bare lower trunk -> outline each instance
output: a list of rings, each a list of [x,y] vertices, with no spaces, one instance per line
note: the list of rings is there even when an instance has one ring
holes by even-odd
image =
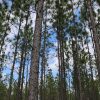
[[[40,89],[40,100],[45,100],[45,76],[46,62],[46,42],[47,38],[46,40],[47,36],[47,23],[46,25],[47,21],[45,20],[47,20],[47,1],[45,7],[44,5],[45,13],[44,11],[44,16],[45,18],[46,17],[45,19],[44,17],[44,28],[43,39],[43,46],[41,52],[42,50],[41,54],[42,52],[42,56],[41,67],[41,76]],[[43,89],[44,89],[44,90],[43,91]]]
[[[25,100],[28,100],[28,76],[29,72],[28,69],[29,65],[28,67],[29,63],[29,60],[27,63],[26,74],[26,78],[25,91]]]
[[[19,70],[18,82],[17,87],[17,95],[16,99],[21,100],[21,91],[20,86],[21,88],[21,83],[22,71],[23,63],[24,57],[23,59],[24,55],[24,50],[22,48],[21,54],[21,58]]]
[[[29,88],[29,100],[38,100],[38,81],[39,67],[39,54],[40,50],[41,38],[42,26],[43,12],[43,8],[44,0],[39,0],[37,4],[37,10],[36,19],[35,28],[33,40],[33,51],[31,64],[30,73]]]
[[[73,67],[74,71],[73,74],[74,72],[74,79],[73,77],[74,81],[73,79],[74,83],[75,93],[75,100],[82,100],[82,95],[81,84],[81,80],[80,67],[79,59],[78,46],[78,37],[77,28],[75,20],[76,20],[74,12],[74,5],[73,0],[71,0],[72,6],[73,21],[74,27],[73,25],[74,29],[72,31],[72,37],[71,35],[72,39],[72,46],[73,60],[74,65],[73,63],[73,65],[74,69]]]

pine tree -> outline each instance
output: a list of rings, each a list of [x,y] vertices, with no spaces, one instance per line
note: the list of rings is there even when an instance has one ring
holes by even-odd
[[[38,100],[38,84],[39,70],[39,56],[40,48],[41,40],[42,26],[43,12],[43,10],[44,0],[39,0],[41,1],[36,1],[38,2],[36,6],[36,12],[37,10],[36,17],[35,28],[33,40],[33,45],[32,58],[30,71],[30,75],[29,90],[29,100]]]

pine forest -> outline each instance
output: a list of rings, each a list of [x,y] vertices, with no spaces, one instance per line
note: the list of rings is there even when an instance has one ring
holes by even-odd
[[[100,100],[100,0],[0,0],[0,100]]]

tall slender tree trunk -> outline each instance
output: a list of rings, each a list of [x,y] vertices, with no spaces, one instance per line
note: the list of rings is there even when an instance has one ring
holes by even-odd
[[[90,95],[90,99],[92,100],[96,99],[95,98],[94,99],[95,95],[94,91],[95,93],[94,88],[94,81],[93,76],[94,78],[93,74],[93,70],[92,61],[91,55],[89,51],[89,44],[87,42],[87,46],[89,57],[89,63],[91,75],[91,84],[89,84],[89,85],[91,89],[92,90]],[[86,40],[88,38],[87,36]]]
[[[45,74],[46,60],[46,54],[45,56],[46,48],[46,30],[43,34],[44,36],[43,47],[42,52],[43,52],[41,66],[41,78],[40,91],[40,100],[45,100],[43,99],[45,95],[44,94],[45,91],[43,91],[45,81],[44,76],[45,78]]]
[[[100,50],[99,43],[99,39],[97,33],[98,35],[96,28],[96,24],[95,19],[93,14],[92,1],[91,0],[87,0],[87,6],[88,8],[91,21],[91,23],[90,21],[93,33],[93,39],[95,44],[96,56],[96,65],[97,65],[99,80],[100,78],[100,52],[99,48]]]
[[[28,79],[29,69],[28,71],[29,60],[27,61],[26,74],[26,78],[25,91],[25,100],[28,100]]]
[[[79,83],[80,79],[79,72],[78,59],[77,54],[78,54],[76,45],[76,41],[73,41],[72,39],[72,49],[73,55],[74,69],[74,80],[72,81],[74,81],[75,95],[75,100],[80,100],[80,81]]]
[[[23,89],[24,79],[25,65],[27,52],[27,48],[28,40],[27,42],[28,36],[27,37],[28,32],[27,34],[28,26],[28,22],[30,14],[29,7],[30,9],[30,5],[29,3],[27,11],[26,22],[24,32],[23,46],[23,53],[24,51],[23,57],[22,70],[21,68],[22,72],[21,74],[22,78],[21,76],[20,90],[20,99],[23,100]]]
[[[20,96],[21,100],[23,100],[23,90],[24,78],[25,68],[26,56],[27,55],[26,48],[25,49],[24,57],[22,67],[22,72],[21,85],[20,91],[21,93],[21,98]],[[26,47],[28,46],[26,45],[25,45]]]
[[[67,99],[66,96],[67,98],[66,93],[66,76],[65,69],[66,71],[65,64],[64,58],[65,60],[64,53],[64,29],[61,24],[62,21],[62,24],[64,19],[62,17],[64,13],[63,12],[63,8],[61,7],[63,3],[61,0],[57,0],[56,3],[56,5],[59,5],[55,7],[57,7],[58,10],[57,15],[58,19],[57,20],[57,33],[58,47],[58,56],[59,70],[59,84],[58,82],[59,86],[59,100],[66,100]]]
[[[78,39],[77,35],[78,37],[76,23],[75,21],[76,17],[75,19],[74,9],[74,5],[73,0],[71,0],[72,6],[73,22],[74,26],[73,25],[74,29],[72,31],[72,46],[73,60],[74,66],[73,64],[74,68],[74,73],[73,71],[74,75],[74,80],[72,81],[74,81],[75,95],[75,100],[82,100],[82,95],[81,86],[81,82],[80,69],[79,59],[78,48]]]
[[[42,55],[41,68],[41,77],[40,90],[40,100],[45,100],[45,76],[46,62],[47,62],[46,57],[46,47],[47,33],[47,3],[46,1],[44,8],[45,12],[44,13],[44,22],[43,20],[44,26],[43,39],[43,46],[41,52],[42,50]]]
[[[38,83],[39,69],[39,54],[40,50],[41,38],[42,26],[43,14],[43,10],[44,0],[38,0],[37,2],[37,6],[35,7],[37,7],[36,11],[37,9],[36,17],[35,28],[33,40],[33,51],[31,64],[30,73],[29,88],[29,100],[38,100]]]
[[[17,94],[16,99],[21,100],[21,94],[22,96],[21,91],[21,85],[22,73],[23,68],[24,58],[25,49],[23,48],[25,48],[23,44],[22,46],[21,54],[21,58],[19,70],[18,80],[17,89]]]
[[[20,30],[22,21],[21,23],[22,19],[22,16],[20,19],[20,21],[19,28],[17,38],[15,45],[14,60],[13,63],[11,70],[10,78],[9,85],[9,92],[8,90],[9,95],[8,93],[9,100],[11,100],[11,96],[12,88],[12,84],[13,78],[14,68],[16,60],[17,53],[18,43],[20,35]]]

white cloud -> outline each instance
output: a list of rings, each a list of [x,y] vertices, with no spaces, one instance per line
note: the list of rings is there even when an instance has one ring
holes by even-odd
[[[57,68],[58,64],[58,58],[56,57],[52,57],[50,60],[49,64],[49,68],[53,70],[58,70],[58,66]]]
[[[2,3],[2,0],[0,0],[0,3]]]

